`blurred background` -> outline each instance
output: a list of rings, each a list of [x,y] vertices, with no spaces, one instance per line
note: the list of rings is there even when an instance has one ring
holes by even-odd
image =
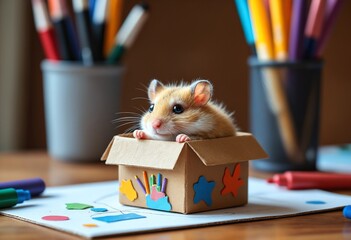
[[[150,0],[150,16],[130,50],[126,53],[122,61],[126,69],[121,98],[121,111],[138,112],[137,108],[148,108],[148,103],[143,100],[132,100],[138,97],[146,97],[145,89],[151,79],[156,78],[165,83],[183,80],[190,81],[200,78],[208,79],[214,83],[214,98],[224,103],[230,111],[234,111],[237,122],[241,130],[249,132],[248,89],[248,69],[247,62],[250,52],[245,40],[233,0],[196,0],[186,1],[172,0],[164,1]],[[46,148],[45,126],[42,85],[42,77],[39,63],[45,58],[34,25],[31,6],[31,1],[15,0],[0,0],[0,151],[8,151]],[[350,143],[351,139],[351,78],[350,74],[351,38],[349,27],[351,20],[351,1],[345,1],[324,53],[325,66],[323,72],[320,141],[320,145]],[[124,1],[123,16],[127,15],[130,10],[137,1]],[[120,133],[124,129],[116,129],[116,134]]]

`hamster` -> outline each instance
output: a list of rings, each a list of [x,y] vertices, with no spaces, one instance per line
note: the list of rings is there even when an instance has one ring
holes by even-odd
[[[149,84],[148,91],[148,97],[151,105],[146,113],[145,112],[140,121],[141,130],[135,130],[132,135],[137,139],[148,139],[174,141],[181,143],[186,141],[203,139],[207,139],[231,136],[236,135],[237,129],[232,117],[233,113],[228,113],[221,104],[217,104],[211,100],[213,92],[213,86],[208,80],[197,80],[188,85],[184,84],[176,85],[164,85],[159,81],[155,79]]]

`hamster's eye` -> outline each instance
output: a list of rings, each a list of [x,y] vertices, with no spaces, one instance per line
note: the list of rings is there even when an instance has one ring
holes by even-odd
[[[177,104],[173,106],[173,113],[178,114],[180,114],[184,112],[184,109],[182,105],[178,104]]]
[[[154,110],[154,104],[151,104],[148,110],[150,113]]]

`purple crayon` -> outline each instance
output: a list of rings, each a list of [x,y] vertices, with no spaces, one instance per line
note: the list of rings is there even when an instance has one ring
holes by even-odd
[[[45,185],[44,181],[40,178],[30,178],[32,179],[15,180],[17,181],[1,182],[0,185],[0,189],[11,188],[18,189],[29,190],[31,194],[32,197],[35,197],[40,195],[45,189]]]

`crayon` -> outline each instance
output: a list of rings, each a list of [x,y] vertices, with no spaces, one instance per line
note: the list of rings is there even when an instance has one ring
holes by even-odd
[[[40,178],[29,178],[31,179],[14,180],[16,181],[1,182],[0,185],[0,189],[9,188],[21,189],[30,191],[32,197],[35,197],[40,195],[44,192],[45,188],[45,182]]]
[[[344,189],[351,189],[351,174],[339,174],[335,173],[315,172],[304,172],[292,171],[288,171],[282,174],[276,174],[272,177],[266,180],[269,183],[274,183],[280,186],[286,187],[286,188],[291,190],[296,189],[311,189],[313,188],[329,190]]]

